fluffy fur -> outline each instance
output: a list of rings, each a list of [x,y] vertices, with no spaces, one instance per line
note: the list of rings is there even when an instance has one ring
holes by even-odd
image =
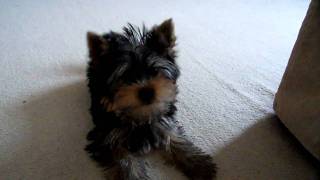
[[[144,26],[140,29],[130,24],[123,28],[123,33],[110,32],[101,36],[91,32],[87,34],[90,59],[87,72],[89,82],[88,86],[91,94],[91,106],[90,110],[95,126],[88,134],[87,138],[90,142],[86,149],[92,158],[108,171],[107,179],[140,180],[149,179],[146,162],[142,159],[146,154],[158,152],[170,163],[180,170],[190,179],[197,179],[208,180],[214,177],[216,168],[211,157],[203,152],[190,141],[184,134],[183,129],[175,119],[177,87],[176,81],[181,73],[175,61],[176,53],[174,49],[175,43],[174,27],[171,18],[149,30]]]

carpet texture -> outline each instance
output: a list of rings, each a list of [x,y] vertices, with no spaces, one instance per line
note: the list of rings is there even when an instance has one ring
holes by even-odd
[[[32,0],[32,1],[0,0],[0,68],[0,179],[12,180],[21,179],[27,180],[54,179],[64,180],[77,179],[103,179],[101,171],[88,157],[83,149],[87,142],[85,136],[93,125],[88,111],[90,99],[86,85],[85,72],[87,57],[85,34],[89,30],[101,33],[111,29],[117,31],[128,22],[139,25],[143,22],[150,26],[172,16],[175,22],[179,54],[178,62],[181,68],[182,76],[178,83],[180,90],[178,108],[178,118],[184,126],[192,141],[214,156],[215,160],[219,167],[218,179],[230,180],[239,179],[249,180],[262,179],[318,179],[317,169],[306,158],[302,150],[298,148],[273,115],[272,104],[275,92],[279,84],[300,26],[307,9],[309,2],[300,0],[256,1],[239,0],[227,1],[174,1],[164,0],[160,2],[143,1],[86,1],[82,0],[66,1],[61,0],[49,1]],[[157,156],[149,160],[155,168],[152,173],[153,179],[184,179],[179,172],[163,164]]]

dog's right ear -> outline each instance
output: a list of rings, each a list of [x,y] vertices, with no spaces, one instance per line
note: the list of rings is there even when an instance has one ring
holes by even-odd
[[[96,58],[100,56],[102,52],[106,51],[108,47],[108,44],[106,40],[101,36],[93,32],[87,32],[87,43],[89,50],[89,54],[90,58]]]

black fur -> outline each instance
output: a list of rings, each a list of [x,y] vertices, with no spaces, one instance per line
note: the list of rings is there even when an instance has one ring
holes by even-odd
[[[110,172],[108,179],[125,179],[132,180],[149,179],[147,171],[147,164],[143,159],[143,155],[151,152],[158,151],[162,152],[163,156],[191,179],[212,179],[215,174],[215,166],[212,162],[212,158],[204,153],[190,142],[184,134],[183,129],[175,119],[175,113],[177,109],[175,105],[176,99],[174,98],[177,93],[176,82],[180,74],[179,69],[175,61],[176,54],[174,49],[175,43],[173,24],[171,19],[149,30],[144,26],[140,29],[130,24],[123,28],[124,32],[123,34],[112,32],[100,36],[93,33],[88,33],[88,42],[90,59],[87,70],[88,84],[91,96],[91,106],[90,110],[95,127],[89,132],[87,138],[90,142],[86,149],[92,158],[96,161],[103,167]],[[163,98],[159,110],[153,107],[153,112],[145,116],[135,115],[128,116],[129,112],[133,111],[131,106],[108,110],[109,104],[117,103],[117,94],[121,87],[125,87],[144,84],[141,82],[148,82],[159,77],[160,73],[163,82],[171,82],[168,86],[174,94],[169,94],[170,98]],[[137,93],[137,99],[139,99],[143,107],[155,103],[157,94],[156,93],[155,87],[142,87]]]

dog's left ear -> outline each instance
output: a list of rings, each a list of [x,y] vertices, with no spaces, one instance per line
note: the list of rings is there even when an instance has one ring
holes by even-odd
[[[167,20],[166,20],[159,25],[153,27],[150,32],[150,36],[147,41],[147,46],[160,53],[164,53],[170,51],[175,45],[176,37],[174,31],[174,25],[172,20],[171,18]]]

